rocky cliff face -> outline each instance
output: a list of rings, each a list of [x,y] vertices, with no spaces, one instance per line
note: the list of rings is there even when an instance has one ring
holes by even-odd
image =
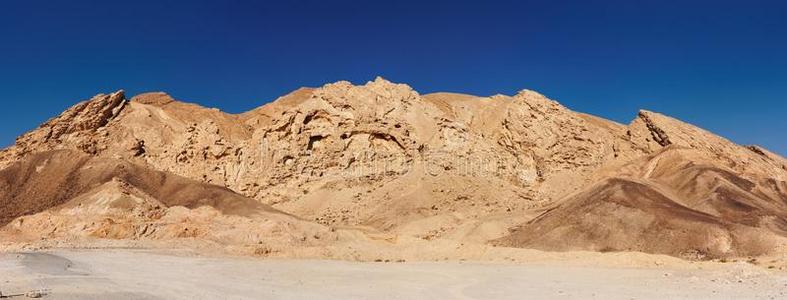
[[[121,113],[126,104],[125,96],[122,90],[109,95],[99,94],[90,100],[81,102],[65,111],[61,115],[50,120],[43,124],[37,129],[23,135],[17,139],[16,145],[3,151],[0,161],[0,167],[6,166],[10,163],[31,153],[59,148],[66,148],[75,147],[89,154],[96,154],[100,149],[96,140],[106,133],[101,129]]]
[[[74,151],[95,159],[121,161],[226,189],[321,226],[351,228],[428,241],[444,240],[554,249],[632,250],[680,255],[692,253],[715,256],[763,253],[779,247],[780,238],[786,236],[787,160],[757,146],[743,147],[696,127],[653,112],[641,111],[629,126],[572,111],[536,92],[525,90],[513,96],[480,97],[446,93],[421,95],[405,84],[395,84],[380,78],[359,87],[343,81],[313,89],[303,88],[252,111],[235,115],[178,101],[163,93],[148,93],[126,99],[122,92],[98,96],[77,105],[18,139],[16,144],[0,153],[0,168],[7,168],[35,154],[53,150]],[[720,244],[703,239],[680,249],[659,247],[642,240],[660,237],[642,232],[661,232],[660,223],[677,232],[694,223],[695,215],[709,215],[706,226],[721,235],[756,231],[766,247],[742,247],[736,238]],[[628,207],[617,212],[610,216],[608,207]],[[612,229],[594,224],[618,225]],[[612,237],[609,230],[622,232]]]

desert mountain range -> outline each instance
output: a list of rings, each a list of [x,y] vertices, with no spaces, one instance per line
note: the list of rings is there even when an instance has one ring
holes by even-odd
[[[147,93],[127,98],[123,91],[99,95],[78,104],[17,139],[16,144],[0,152],[0,241],[20,247],[85,246],[103,242],[206,244],[249,254],[360,259],[417,257],[425,252],[454,257],[499,249],[525,248],[552,251],[635,251],[693,259],[756,256],[785,252],[787,239],[787,159],[758,146],[742,146],[697,127],[655,112],[641,110],[628,125],[573,111],[536,92],[525,89],[514,96],[498,95],[485,97],[448,93],[420,94],[408,86],[379,78],[360,86],[341,81],[316,88],[302,88],[246,113],[230,114],[173,99],[165,93]]]

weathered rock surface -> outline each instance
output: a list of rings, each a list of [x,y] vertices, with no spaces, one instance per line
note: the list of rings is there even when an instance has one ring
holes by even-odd
[[[91,159],[126,163],[146,170],[171,174],[230,190],[237,195],[294,215],[320,228],[359,230],[361,235],[430,241],[503,245],[557,250],[638,251],[685,256],[710,257],[763,254],[778,250],[787,231],[787,159],[756,146],[743,147],[704,130],[657,113],[641,110],[629,126],[573,111],[533,91],[524,90],[513,96],[498,95],[485,97],[446,93],[421,95],[408,86],[378,78],[359,87],[343,81],[316,88],[302,88],[257,109],[238,115],[181,102],[163,93],[146,93],[127,100],[122,92],[98,96],[77,105],[17,140],[17,144],[0,152],[0,168],[9,169],[44,152],[56,150],[78,152]],[[685,242],[674,246],[658,244],[655,240],[674,236]],[[50,209],[50,205],[33,205],[31,213]],[[55,204],[60,205],[80,195],[76,193]],[[24,180],[5,183],[13,186],[29,184]],[[209,203],[223,215],[221,208]]]

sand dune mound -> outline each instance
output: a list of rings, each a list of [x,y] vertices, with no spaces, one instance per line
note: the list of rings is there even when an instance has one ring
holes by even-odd
[[[667,254],[694,259],[734,256],[760,255],[774,250],[784,238],[769,231],[734,223],[681,205],[647,185],[622,179],[610,179],[568,200],[562,205],[540,216],[515,230],[512,235],[498,241],[502,245],[552,250],[633,251]]]
[[[639,251],[697,258],[762,254],[778,250],[787,229],[787,159],[758,146],[742,146],[697,127],[655,112],[639,111],[628,125],[573,111],[535,91],[523,90],[515,95],[476,96],[451,93],[420,94],[409,86],[378,78],[360,86],[342,81],[315,88],[302,88],[246,113],[232,114],[180,101],[162,92],[140,94],[128,100],[122,91],[99,95],[78,104],[17,139],[16,144],[0,152],[0,223],[31,235],[64,232],[114,238],[169,238],[189,236],[233,244],[320,245],[355,245],[342,249],[354,257],[365,257],[358,245],[372,241],[384,247],[405,246],[400,243],[443,245],[457,251],[456,244],[486,247],[491,244],[550,250]],[[97,227],[90,224],[106,224],[95,216],[105,217],[122,226]],[[37,226],[19,225],[31,215],[39,216]],[[162,229],[151,235],[150,224]]]
[[[172,240],[184,238],[196,238],[223,243],[228,246],[253,246],[252,252],[261,247],[285,247],[290,244],[308,245],[306,238],[321,234],[330,235],[328,228],[303,221],[225,188],[195,181],[171,174],[153,170],[121,160],[107,160],[72,151],[58,150],[34,154],[0,171],[0,199],[2,207],[2,224],[19,235],[21,239],[64,239],[87,238]]]
[[[37,153],[0,171],[0,183],[3,187],[0,197],[3,207],[2,224],[7,223],[10,219],[63,205],[81,195],[109,183],[131,187],[138,193],[142,193],[166,206],[181,206],[189,208],[197,208],[203,206],[210,206],[225,214],[247,215],[264,212],[281,213],[270,207],[237,194],[225,188],[197,182],[174,175],[151,170],[141,166],[119,160],[107,160],[94,158],[78,152],[62,150]]]
[[[635,162],[622,170],[619,177],[605,179],[570,197],[548,211],[515,229],[511,235],[498,241],[501,245],[557,250],[631,251],[666,254],[691,258],[711,258],[731,256],[755,256],[775,251],[787,239],[787,199],[770,185],[760,185],[739,176],[724,168],[705,164],[698,151],[671,147],[641,162]]]

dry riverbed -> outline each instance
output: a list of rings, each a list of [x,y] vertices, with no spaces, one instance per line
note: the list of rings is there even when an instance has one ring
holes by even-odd
[[[785,299],[787,291],[787,273],[768,270],[745,263],[709,264],[687,268],[673,266],[642,268],[631,268],[615,266],[588,266],[546,262],[521,264],[446,262],[367,263],[313,260],[280,260],[228,257],[205,257],[182,252],[103,249],[99,250],[63,250],[44,252],[0,254],[0,291],[6,295],[36,290],[49,291],[43,299],[708,299]]]

